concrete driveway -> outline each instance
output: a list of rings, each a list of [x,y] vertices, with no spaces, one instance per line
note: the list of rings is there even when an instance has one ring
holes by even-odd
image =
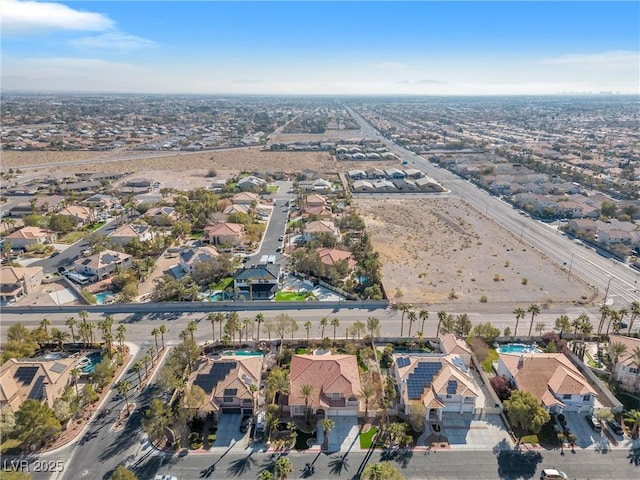
[[[597,432],[591,429],[584,417],[587,413],[565,412],[564,413],[567,426],[576,436],[577,440],[577,447],[582,449],[598,447],[603,450],[605,446],[608,448],[610,447],[610,442],[604,433]]]
[[[335,427],[330,431],[328,440],[328,451],[333,452],[341,451],[346,452],[352,449],[359,449],[359,429],[357,416],[342,416],[338,417],[330,417],[335,423]],[[317,427],[318,437],[318,442],[321,446],[324,441],[324,433],[321,421],[319,421]]]
[[[495,448],[509,448],[513,446],[513,442],[510,437],[499,415],[491,414],[475,414],[468,413],[464,414],[445,412],[442,419],[442,433],[448,440],[449,446],[454,449],[491,450]]]
[[[216,439],[213,446],[216,447],[226,447],[233,446],[237,444],[244,447],[246,443],[245,438],[250,432],[242,433],[240,431],[240,427],[242,418],[242,414],[221,414],[219,420],[216,435]]]

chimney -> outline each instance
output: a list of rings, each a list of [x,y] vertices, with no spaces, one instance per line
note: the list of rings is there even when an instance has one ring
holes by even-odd
[[[520,369],[523,367],[524,361],[524,356],[522,353],[519,358],[519,359],[518,363],[517,368]]]

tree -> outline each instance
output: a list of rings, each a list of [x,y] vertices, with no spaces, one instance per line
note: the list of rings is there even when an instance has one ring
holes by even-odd
[[[352,326],[351,330],[353,338],[357,336],[358,340],[360,340],[362,334],[364,334],[366,330],[366,328],[365,324],[361,320],[357,320]]]
[[[494,376],[490,378],[490,382],[491,386],[497,395],[499,399],[503,402],[508,399],[511,395],[512,390],[511,385],[507,378],[503,376]]]
[[[116,338],[115,336],[116,339],[119,343],[120,350],[123,351],[124,347],[124,343],[126,336],[127,327],[123,324],[120,324],[117,329]]]
[[[289,394],[290,385],[289,378],[287,371],[277,367],[270,372],[267,381],[267,385],[269,393],[272,399],[272,403],[276,405],[276,393],[279,393],[280,407],[282,409],[282,396]]]
[[[71,334],[71,338],[72,342],[75,342],[76,338],[74,331],[74,327],[78,324],[77,323],[76,319],[72,316],[65,320],[65,325],[70,328]]]
[[[324,337],[325,328],[328,324],[328,320],[327,317],[323,317],[320,321],[320,324],[322,328],[321,335],[321,339],[325,338]]]
[[[323,429],[324,433],[323,438],[324,436],[323,443],[323,448],[326,450],[328,447],[328,438],[329,434],[331,431],[335,426],[335,422],[329,418],[324,418],[321,422]]]
[[[0,408],[0,437],[4,439],[12,432],[15,426],[15,416],[9,405],[6,405]]]
[[[151,333],[154,337],[155,342],[156,350],[158,350],[158,341],[159,329],[156,327],[151,330]]]
[[[535,434],[539,433],[543,425],[550,420],[550,414],[541,406],[539,402],[531,393],[519,390],[514,390],[509,399],[505,400],[504,405],[509,421],[512,425],[518,427],[522,433],[519,439],[530,431]]]
[[[276,480],[286,480],[293,472],[293,466],[290,459],[286,457],[280,457],[275,463],[275,471],[276,475],[275,476]]]
[[[260,340],[260,327],[261,325],[264,321],[264,315],[262,312],[258,312],[255,317],[255,321],[257,325],[256,337],[256,341],[259,342]]]
[[[44,329],[45,332],[48,333],[48,326],[52,325],[51,324],[50,320],[46,319],[48,318],[43,318],[39,323],[41,328]]]
[[[190,410],[190,417],[194,416],[206,403],[208,399],[207,395],[203,388],[197,385],[192,385],[187,391],[182,400],[182,404],[184,408]]]
[[[307,343],[309,340],[309,336],[310,330],[312,326],[312,322],[311,321],[307,321],[304,323],[304,327],[306,331],[306,335]]]
[[[287,314],[281,313],[276,316],[274,323],[274,330],[278,335],[280,339],[279,351],[278,355],[279,357],[282,352],[284,337],[287,333],[291,333],[293,336],[293,332],[298,329],[297,322]]]
[[[409,321],[409,325],[408,338],[411,338],[411,333],[414,322],[417,320],[417,315],[415,311],[416,310],[409,310],[407,316]]]
[[[154,398],[147,409],[141,423],[144,430],[149,436],[153,442],[160,439],[164,436],[165,430],[172,422],[172,416],[171,407],[158,398]]]
[[[273,474],[269,471],[268,470],[264,470],[260,472],[257,478],[257,480],[274,480]]]
[[[615,217],[617,210],[617,206],[615,202],[605,200],[605,201],[602,202],[601,207],[601,215],[605,216],[610,218]]]
[[[633,440],[637,439],[640,435],[640,411],[636,410],[637,409],[633,409],[625,414],[625,417],[633,422],[631,429],[631,437]]]
[[[193,320],[192,320],[188,322],[187,329],[191,337],[191,340],[195,342],[194,336],[194,332],[197,331],[197,323]]]
[[[400,337],[403,337],[404,327],[404,319],[405,315],[412,307],[412,305],[407,303],[402,303],[398,305],[398,309],[402,312],[401,317],[401,328]]]
[[[308,411],[308,403],[309,399],[313,394],[314,390],[314,386],[308,383],[307,383],[300,385],[300,393],[303,398],[304,398],[305,402],[305,406]]]
[[[375,336],[379,335],[380,329],[380,324],[379,319],[370,316],[367,320],[367,330],[369,331],[372,349],[374,353],[374,357],[376,364],[378,361],[377,353],[375,345]]]
[[[60,330],[59,330],[54,327],[55,328],[52,328],[51,338],[53,342],[55,342],[58,346],[58,350],[63,350],[63,345],[66,340],[70,337],[70,334],[64,331]]]
[[[109,479],[110,480],[138,480],[137,476],[130,470],[123,466],[119,465]]]
[[[369,418],[368,417],[368,412],[370,399],[375,395],[375,390],[370,383],[364,383],[361,388],[360,395],[364,398],[365,402],[365,419]]]
[[[617,364],[619,356],[626,352],[628,346],[619,342],[612,342],[609,347],[609,354],[612,359],[612,368]]]
[[[165,324],[164,323],[159,325],[158,329],[161,336],[161,342],[163,351],[165,347],[164,344],[164,334],[166,333],[167,329]]]
[[[424,333],[425,332],[424,327],[425,321],[429,318],[429,314],[428,310],[424,309],[421,309],[418,315],[421,321],[421,327],[420,331]]]
[[[524,309],[521,307],[517,307],[513,312],[516,318],[516,324],[514,330],[513,337],[517,336],[517,332],[520,319],[521,320],[525,317],[526,313]]]
[[[361,480],[404,480],[403,476],[390,461],[384,461],[383,462],[372,464],[368,464],[364,469],[360,477]]]
[[[567,331],[571,329],[571,323],[569,317],[564,314],[559,316],[555,319],[555,324],[554,329],[559,331],[561,336],[565,331]]]
[[[333,339],[335,342],[336,338],[336,329],[340,324],[338,318],[334,318],[330,322],[333,327]]]
[[[136,373],[138,377],[138,381],[139,389],[142,383],[141,373],[140,373],[144,368],[144,363],[143,361],[139,359],[134,364],[132,368]]]
[[[528,335],[530,338],[533,328],[533,323],[535,318],[540,312],[541,311],[539,305],[535,304],[531,304],[528,308],[526,312],[531,313],[531,321]]]
[[[60,432],[62,429],[60,422],[55,416],[54,411],[46,404],[34,399],[27,399],[22,404],[19,409],[15,414],[15,419],[16,425],[14,430],[14,434],[18,440],[22,441],[24,445],[29,446],[33,445],[44,444]]]
[[[442,323],[446,321],[448,316],[449,316],[446,311],[442,310],[437,313],[438,321],[436,335],[437,338],[439,336],[440,330]]]
[[[119,382],[118,387],[118,391],[124,398],[128,416],[130,413],[128,398],[128,393],[131,387],[130,383],[126,380],[123,380]]]
[[[630,308],[631,315],[629,320],[628,333],[631,333],[635,320],[640,316],[640,301],[633,301]]]
[[[611,311],[609,307],[605,304],[604,304],[600,307],[599,311],[601,315],[600,321],[598,327],[597,334],[600,335],[604,326],[607,317],[610,315]]]

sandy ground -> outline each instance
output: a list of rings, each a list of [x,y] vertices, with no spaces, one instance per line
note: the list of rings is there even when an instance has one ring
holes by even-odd
[[[364,218],[375,248],[379,252],[383,266],[383,283],[390,300],[413,303],[452,303],[479,304],[481,296],[487,296],[487,304],[506,303],[525,305],[536,302],[573,303],[584,295],[590,298],[593,293],[588,286],[575,280],[568,281],[567,273],[547,260],[539,253],[460,200],[451,198],[413,199],[357,199],[358,211]],[[449,296],[453,289],[458,298],[452,301]]]

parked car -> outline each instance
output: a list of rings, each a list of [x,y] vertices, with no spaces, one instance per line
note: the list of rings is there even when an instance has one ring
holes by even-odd
[[[543,480],[568,480],[568,476],[563,472],[559,470],[555,469],[544,469],[541,474],[540,479]]]
[[[259,431],[263,431],[265,427],[265,413],[264,411],[260,411],[257,415],[256,420],[256,430]]]
[[[619,435],[623,435],[623,430],[621,426],[617,421],[613,420],[607,422],[607,423],[609,427],[615,434]]]
[[[601,424],[599,420],[591,415],[586,415],[585,418],[586,421],[589,425],[594,431],[601,431]]]
[[[251,427],[252,421],[252,417],[248,415],[244,415],[242,419],[240,427],[240,432],[243,433],[247,432],[247,430]]]
[[[279,237],[279,241],[283,241],[284,240],[284,236],[282,235]]]

